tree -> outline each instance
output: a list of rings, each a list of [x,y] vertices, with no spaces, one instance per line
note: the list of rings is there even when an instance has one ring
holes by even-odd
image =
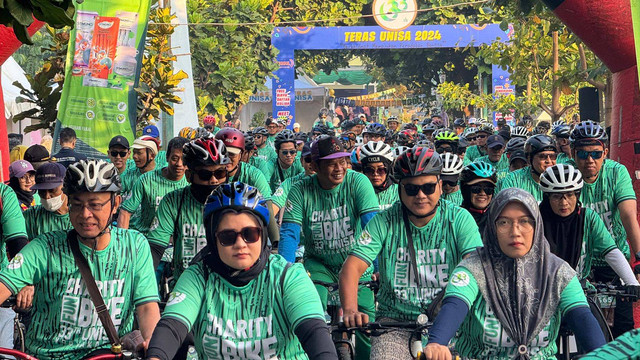
[[[34,45],[27,31],[27,27],[31,25],[35,19],[45,22],[50,26],[57,29],[74,25],[73,19],[75,12],[75,8],[73,4],[73,0],[8,0],[0,2],[0,25],[2,25],[13,28],[17,39],[26,44]]]

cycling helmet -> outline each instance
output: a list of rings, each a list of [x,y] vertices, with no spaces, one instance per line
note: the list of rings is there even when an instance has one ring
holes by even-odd
[[[562,138],[569,138],[571,134],[571,128],[569,125],[565,124],[561,124],[553,128],[551,132],[552,135]]]
[[[229,121],[226,121],[223,125],[223,127],[234,127],[233,124],[234,126],[233,122]]]
[[[63,191],[67,196],[84,192],[111,192],[116,193],[121,190],[121,184],[120,177],[117,170],[114,165],[103,160],[93,159],[82,160],[72,164],[67,168],[63,183]]]
[[[608,140],[608,136],[606,132],[602,126],[596,122],[590,120],[586,120],[577,124],[571,133],[569,140],[570,139],[572,146],[581,145],[600,144],[604,145]]]
[[[465,123],[464,119],[460,118],[458,118],[454,120],[453,125],[455,127],[466,127],[466,123]]]
[[[276,150],[280,148],[282,144],[290,142],[294,144],[295,147],[296,141],[296,136],[295,134],[292,130],[286,129],[277,134],[275,138],[274,143]]]
[[[468,124],[471,125],[476,125],[478,121],[477,120],[476,118],[472,117],[468,119]]]
[[[434,126],[435,126],[436,129],[444,128],[444,124],[442,119],[439,118],[433,119],[433,117],[430,124]]]
[[[249,210],[260,218],[266,227],[269,223],[269,212],[266,201],[256,187],[239,182],[234,182],[221,185],[215,188],[206,200],[203,212],[203,218],[206,224],[210,224],[211,220],[220,218],[218,214],[223,210],[228,209],[233,209],[237,211],[245,210]],[[207,235],[207,239],[211,238]]]
[[[415,139],[411,131],[405,130],[400,132],[396,135],[396,143],[400,146],[404,146],[411,147],[415,144]]]
[[[356,146],[351,152],[350,160],[352,164],[356,165],[360,165],[361,161],[361,155],[362,157],[361,150],[362,146]]]
[[[436,124],[435,126],[433,123],[430,123],[423,126],[422,127],[422,132],[424,133],[431,132],[435,132],[435,130],[437,130]]]
[[[528,132],[525,126],[515,126],[511,131],[511,137],[518,137],[526,139],[528,136]]]
[[[460,137],[459,141],[458,142],[457,147],[459,151],[465,149],[469,146],[469,142],[463,137]]]
[[[205,115],[203,119],[203,123],[205,126],[210,125],[212,126],[215,125],[216,121],[216,118],[212,115]]]
[[[434,136],[436,143],[437,145],[438,143],[439,142],[456,142],[459,140],[459,136],[454,132],[450,130],[446,129],[445,130],[440,132],[436,134],[434,132]]]
[[[460,175],[459,183],[463,186],[474,180],[479,179],[484,179],[489,181],[496,185],[497,181],[497,173],[494,167],[490,164],[483,162],[474,162],[464,167]]]
[[[410,149],[409,147],[405,146],[399,146],[395,148],[394,148],[392,152],[393,157],[394,159],[398,158],[401,154]]]
[[[401,154],[395,161],[393,175],[396,181],[400,182],[402,179],[426,175],[434,175],[438,176],[441,174],[443,163],[442,159],[438,153],[431,149],[416,146]]]
[[[463,137],[467,138],[473,136],[475,136],[478,130],[478,129],[473,127],[469,127],[468,129],[467,127],[463,133]]]
[[[526,140],[522,138],[518,137],[514,137],[509,140],[506,145],[505,150],[508,153],[517,150],[523,150]]]
[[[268,130],[264,127],[260,126],[261,127],[257,127],[253,130],[253,134],[254,136],[256,135],[269,136]]]
[[[387,124],[391,122],[394,122],[399,123],[398,118],[395,116],[390,116],[387,120]]]
[[[461,173],[464,166],[463,161],[459,156],[452,153],[446,153],[441,155],[443,161],[443,165],[441,175],[457,175]]]
[[[349,131],[355,127],[356,123],[350,120],[345,120],[340,125],[343,132],[348,131]]]
[[[302,132],[298,133],[295,133],[295,138],[296,142],[298,142],[300,141],[305,143],[308,142],[309,138],[307,134]]]
[[[214,138],[220,140],[224,143],[226,147],[231,147],[243,150],[245,149],[245,137],[243,133],[239,130],[234,128],[226,127],[217,132]]]
[[[403,124],[402,129],[403,130],[408,130],[414,132],[412,133],[417,133],[417,126],[415,124],[411,123],[410,123]]]
[[[245,145],[244,150],[249,151],[257,150],[256,149],[256,147],[254,138],[252,134],[246,133],[248,134],[244,135],[244,143]]]
[[[194,170],[198,167],[201,167],[213,165],[221,165],[229,163],[229,159],[227,155],[227,151],[224,143],[220,140],[208,138],[201,138],[192,141],[184,145],[183,150],[183,161],[188,168]]]
[[[537,154],[543,151],[553,151],[557,153],[557,149],[555,140],[551,136],[542,134],[538,134],[532,136],[526,140],[524,148],[525,153],[529,161]]]
[[[579,191],[583,186],[583,180],[580,171],[572,166],[567,164],[557,164],[546,169],[540,176],[540,188],[545,193],[558,193],[574,191]]]
[[[551,126],[551,129],[553,133],[553,130],[557,128],[558,126],[567,125],[563,120],[558,120],[554,122],[553,122]]]
[[[477,131],[486,133],[488,135],[493,135],[495,130],[493,126],[489,124],[484,124],[480,126]]]
[[[435,150],[435,147],[433,143],[427,139],[421,139],[417,141],[415,145],[417,146],[429,148]]]
[[[202,127],[199,127],[195,129],[196,134],[195,135],[195,139],[202,138],[211,138],[212,136],[212,135],[209,131]]]
[[[196,134],[195,130],[190,127],[183,127],[179,132],[178,136],[184,138],[191,140],[193,140],[194,139]]]
[[[364,128],[363,134],[372,134],[372,135],[384,137],[386,134],[386,129],[384,125],[377,123],[371,123]]]
[[[361,135],[357,135],[359,136],[356,136],[355,144],[356,146],[360,146],[364,145],[364,141],[362,136]]]
[[[369,141],[360,148],[361,153],[361,157],[360,159],[362,163],[385,162],[391,163],[393,160],[393,155],[391,147],[387,144],[381,141]]]

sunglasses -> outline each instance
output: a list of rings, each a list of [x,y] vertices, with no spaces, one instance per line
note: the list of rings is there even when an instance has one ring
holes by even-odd
[[[258,227],[244,227],[238,232],[234,230],[224,230],[216,233],[215,235],[220,245],[227,247],[235,244],[238,236],[239,234],[245,242],[245,243],[249,244],[258,242],[261,238],[262,233],[262,229]]]
[[[112,150],[111,152],[110,150],[110,155],[115,158],[115,157],[119,157],[118,156],[122,158],[126,157],[128,152],[126,151],[118,151]]]
[[[450,147],[439,147],[435,150],[440,154],[442,154],[446,152],[451,152],[454,150]]]
[[[386,175],[387,173],[387,169],[383,167],[381,168],[364,167],[363,171],[365,174],[382,175]]]
[[[453,187],[457,186],[458,182],[456,181],[443,180],[443,185],[447,185],[448,186]]]
[[[281,154],[285,156],[290,155],[292,156],[296,154],[298,152],[295,150],[280,150]]]
[[[541,160],[547,160],[545,159],[556,160],[557,158],[557,154],[540,154],[540,153],[535,155]]]
[[[416,196],[421,190],[424,195],[430,195],[434,193],[437,185],[437,183],[426,183],[421,185],[409,184],[403,184],[402,186],[405,190],[406,194],[409,196]]]
[[[493,195],[494,193],[494,188],[493,186],[479,185],[474,185],[470,187],[470,189],[471,193],[475,194],[479,194],[483,192],[487,195]]]
[[[576,154],[579,159],[586,160],[590,157],[595,160],[602,158],[604,151],[594,151],[578,150]]]
[[[223,169],[218,169],[214,171],[206,170],[207,169],[202,169],[195,171],[195,172],[202,181],[209,181],[213,176],[217,179],[223,179],[227,177],[228,173],[226,169],[222,168]]]
[[[483,139],[489,137],[486,135],[477,135],[476,138],[479,139]]]
[[[549,199],[552,201],[559,202],[565,199],[569,201],[575,199],[578,195],[578,193],[574,192],[569,192],[565,193],[553,193],[549,194]]]

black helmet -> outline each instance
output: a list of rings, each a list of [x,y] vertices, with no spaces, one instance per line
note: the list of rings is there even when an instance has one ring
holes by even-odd
[[[460,118],[458,118],[454,120],[453,125],[455,127],[466,127],[466,123],[465,123],[464,119]]]
[[[341,123],[341,128],[343,132],[351,130],[356,124],[352,121],[350,120],[346,120]]]
[[[246,132],[244,137],[245,141],[245,150],[248,151],[252,151],[256,149],[255,141],[253,135],[248,132]]]
[[[526,140],[524,148],[525,153],[529,161],[537,154],[543,151],[553,151],[557,153],[557,149],[555,140],[551,136],[543,134],[538,134],[532,136]]]
[[[400,146],[405,146],[412,147],[415,143],[415,138],[411,133],[410,131],[406,130],[397,133],[396,136],[396,143]]]
[[[526,140],[522,138],[518,137],[513,137],[507,142],[505,150],[508,153],[517,150],[523,150]]]
[[[295,137],[296,141],[308,142],[309,138],[307,134],[302,132],[298,133],[295,133]]]
[[[576,125],[569,138],[571,142],[571,146],[574,147],[580,145],[585,145],[600,144],[604,145],[608,140],[608,136],[606,132],[602,126],[596,122],[589,120],[578,123],[577,125]]]
[[[364,128],[363,134],[372,134],[372,135],[384,137],[386,134],[386,130],[385,126],[379,123],[371,123]]]
[[[258,127],[253,130],[253,134],[254,136],[257,135],[267,136],[269,135],[268,131],[265,127],[259,126],[261,127]]]
[[[442,170],[443,162],[439,154],[432,149],[416,146],[403,153],[395,160],[393,176],[398,183],[401,179],[426,175],[434,175],[439,176]]]
[[[484,132],[488,135],[493,135],[495,130],[493,126],[488,124],[487,124],[480,126],[477,131],[480,132]]]
[[[296,141],[296,137],[295,133],[291,130],[289,129],[285,129],[278,134],[276,135],[274,143],[276,150],[278,150],[283,143],[292,142],[295,147]]]

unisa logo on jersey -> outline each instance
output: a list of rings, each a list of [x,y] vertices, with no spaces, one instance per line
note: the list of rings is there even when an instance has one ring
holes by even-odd
[[[374,0],[373,5],[372,4],[374,18],[379,26],[389,31],[398,31],[403,30],[410,26],[414,21],[417,15],[417,4],[416,0]]]

